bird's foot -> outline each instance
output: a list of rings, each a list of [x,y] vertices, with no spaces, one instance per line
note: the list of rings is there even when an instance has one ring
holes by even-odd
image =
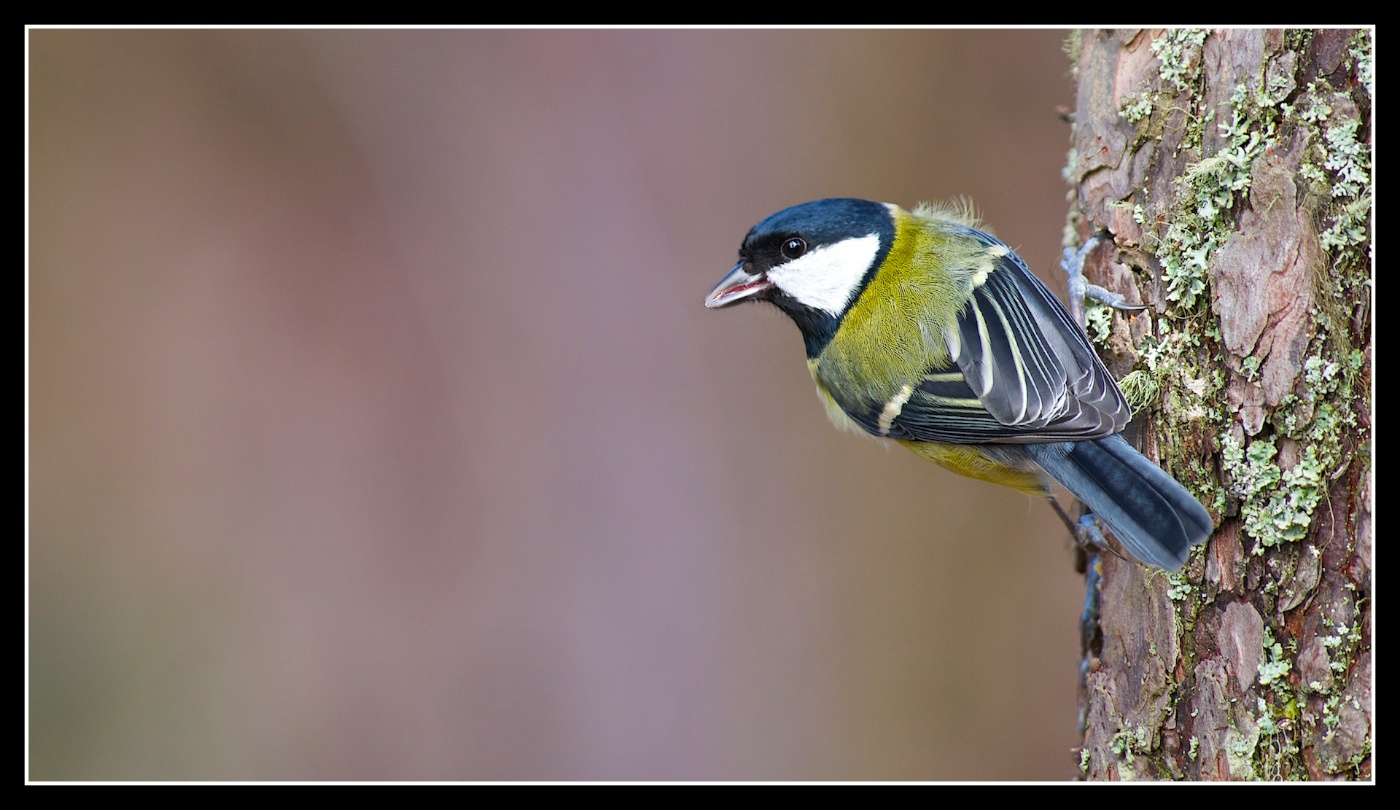
[[[1088,552],[1085,571],[1085,594],[1080,620],[1081,644],[1081,659],[1079,671],[1079,686],[1080,692],[1078,725],[1081,735],[1085,730],[1087,723],[1087,711],[1091,701],[1087,699],[1087,679],[1102,651],[1103,636],[1100,618],[1102,564],[1098,554]]]
[[[1129,560],[1112,545],[1105,534],[1103,525],[1093,513],[1086,513],[1079,518],[1078,523],[1071,529],[1076,543],[1091,554],[1096,556],[1106,551],[1125,561]]]
[[[1089,252],[1099,245],[1106,234],[1102,233],[1089,239],[1078,249],[1064,248],[1060,266],[1067,276],[1069,304],[1072,316],[1082,329],[1085,325],[1084,299],[1091,298],[1119,311],[1139,311],[1147,308],[1143,305],[1130,304],[1123,295],[1087,281],[1083,273],[1084,262]]]

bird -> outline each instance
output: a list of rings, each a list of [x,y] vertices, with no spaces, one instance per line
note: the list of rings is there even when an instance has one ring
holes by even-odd
[[[1168,571],[1180,571],[1193,547],[1204,542],[1215,527],[1208,511],[1186,488],[1132,447],[1121,435],[1132,413],[1116,382],[1064,306],[1010,247],[987,232],[967,204],[920,204],[910,211],[893,204],[833,197],[786,208],[756,223],[742,240],[738,261],[704,299],[708,309],[764,300],[788,315],[800,329],[811,377],[833,423],[892,441],[954,472],[1048,499],[1074,533],[1076,527],[1055,501],[1050,481],[1058,481],[1112,531],[1124,549],[1141,563]]]

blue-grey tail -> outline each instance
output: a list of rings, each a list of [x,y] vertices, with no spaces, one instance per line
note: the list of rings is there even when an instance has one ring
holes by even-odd
[[[1191,547],[1203,542],[1214,529],[1209,513],[1189,491],[1134,449],[1119,434],[1095,440],[1024,445],[1030,456],[1050,475],[1077,497],[1110,528],[1129,552],[1141,562],[1170,571],[1177,571],[1183,566]]]

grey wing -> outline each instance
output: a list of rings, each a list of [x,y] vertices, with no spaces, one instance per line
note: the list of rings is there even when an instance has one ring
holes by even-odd
[[[1132,416],[1119,388],[1065,308],[1014,252],[991,236],[969,228],[963,234],[978,239],[997,255],[994,269],[977,284],[958,317],[956,328],[946,332],[951,360],[945,367],[933,367],[892,416],[890,403],[883,412],[882,433],[893,438],[960,443],[1031,443],[1096,438],[1119,433]]]

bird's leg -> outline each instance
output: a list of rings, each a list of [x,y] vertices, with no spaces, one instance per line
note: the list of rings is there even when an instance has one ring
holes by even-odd
[[[1100,521],[1091,513],[1085,513],[1076,522],[1053,496],[1048,496],[1047,499],[1066,526],[1077,545],[1093,554],[1105,550],[1126,561],[1128,559],[1115,549],[1104,533]]]
[[[1079,676],[1080,695],[1079,706],[1078,729],[1080,734],[1084,733],[1087,723],[1087,715],[1090,702],[1084,692],[1087,688],[1087,678],[1095,660],[1101,655],[1103,639],[1100,616],[1102,565],[1098,557],[1089,560],[1085,571],[1086,581],[1086,591],[1080,620],[1081,642],[1081,660]]]
[[[1047,499],[1057,514],[1065,524],[1072,537],[1078,537],[1078,527],[1076,523],[1068,514],[1053,495],[1046,495]]]
[[[1079,249],[1065,248],[1060,264],[1068,279],[1068,296],[1071,313],[1081,331],[1085,331],[1086,321],[1084,298],[1090,297],[1112,308],[1122,311],[1139,311],[1147,308],[1143,305],[1130,304],[1123,295],[1088,282],[1083,273],[1083,265],[1088,254],[1109,235],[1105,230],[1088,239]],[[1065,511],[1052,499],[1053,504],[1080,546],[1092,549],[1106,548],[1117,556],[1122,557],[1106,540],[1099,522],[1090,514],[1083,515],[1077,524],[1072,522]]]
[[[1105,548],[1121,558],[1121,554],[1108,543],[1098,519],[1091,513],[1085,513],[1076,523],[1052,496],[1051,503],[1067,526],[1079,549],[1077,569],[1082,570],[1086,578],[1086,590],[1080,620],[1081,639],[1080,698],[1080,733],[1084,730],[1089,699],[1082,693],[1087,687],[1087,677],[1090,666],[1101,652],[1102,640],[1100,613],[1102,565],[1101,550]],[[1112,308],[1122,311],[1142,310],[1146,307],[1128,304],[1124,296],[1088,282],[1083,273],[1085,258],[1108,234],[1101,232],[1088,240],[1077,250],[1068,248],[1064,250],[1061,266],[1068,278],[1068,302],[1072,317],[1082,331],[1086,331],[1085,297],[1091,297]]]
[[[1068,283],[1068,302],[1072,316],[1081,329],[1085,329],[1086,321],[1084,301],[1087,296],[1119,311],[1139,311],[1145,309],[1144,305],[1129,304],[1124,296],[1088,282],[1083,273],[1083,266],[1086,256],[1103,240],[1103,233],[1089,239],[1078,249],[1068,248],[1064,249],[1060,265],[1066,274]]]
[[[1074,537],[1080,545],[1096,552],[1104,550],[1125,561],[1130,561],[1113,546],[1103,532],[1102,525],[1097,517],[1092,512],[1087,512],[1080,517]]]
[[[1065,248],[1060,264],[1068,279],[1068,300],[1071,314],[1081,331],[1085,331],[1086,323],[1084,298],[1091,297],[1112,308],[1122,311],[1139,311],[1147,308],[1142,305],[1129,304],[1123,295],[1088,282],[1083,273],[1084,262],[1088,254],[1109,235],[1105,230],[1088,239],[1079,249]],[[1092,549],[1107,548],[1117,556],[1122,557],[1106,540],[1099,522],[1090,514],[1085,514],[1076,525],[1052,498],[1052,503],[1081,547]]]
[[[1069,529],[1078,549],[1076,569],[1085,574],[1086,587],[1080,619],[1081,657],[1079,676],[1080,699],[1079,732],[1084,733],[1089,701],[1084,693],[1087,688],[1087,676],[1102,652],[1102,630],[1100,619],[1102,564],[1102,550],[1106,549],[1114,555],[1126,560],[1108,541],[1102,530],[1099,520],[1091,513],[1084,514],[1076,523],[1053,497],[1047,499]]]

